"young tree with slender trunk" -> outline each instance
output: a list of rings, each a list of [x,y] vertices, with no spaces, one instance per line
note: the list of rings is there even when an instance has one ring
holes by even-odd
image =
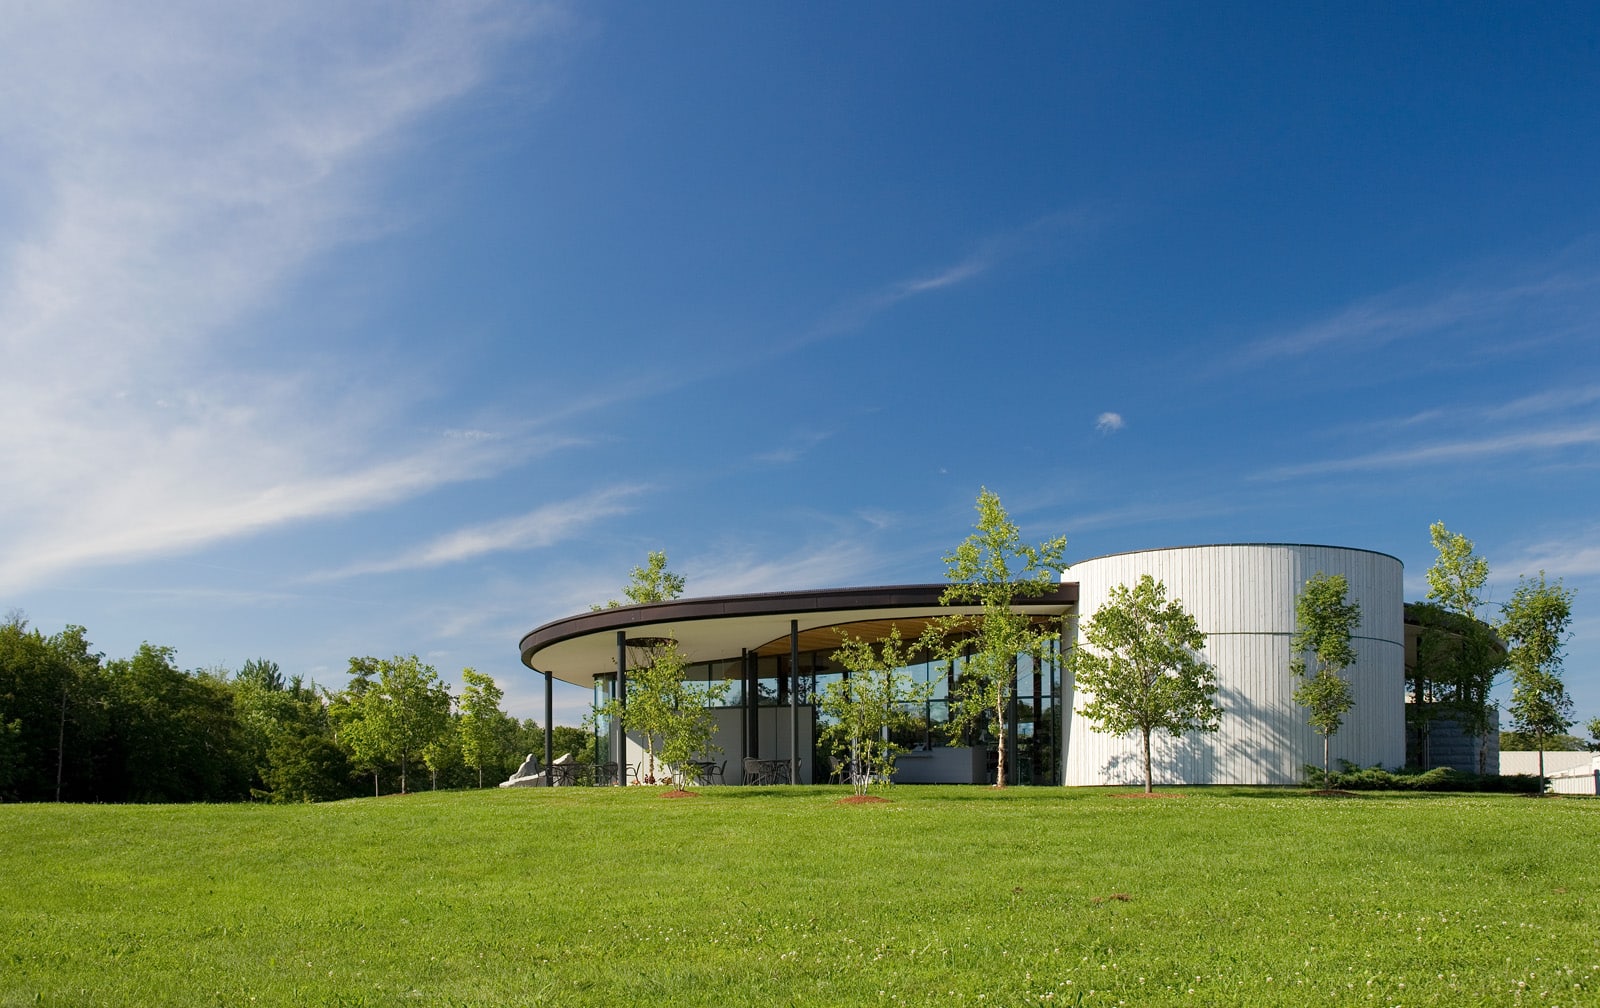
[[[711,742],[717,727],[709,708],[721,702],[729,686],[728,681],[692,682],[685,680],[688,662],[673,640],[665,639],[651,647],[648,663],[630,670],[628,701],[625,707],[613,699],[595,713],[613,719],[626,731],[637,734],[646,747],[648,760],[647,781],[656,780],[657,758],[680,783],[688,783],[687,769],[692,759],[707,759],[722,750]]]
[[[1508,601],[1501,606],[1502,620],[1498,631],[1509,646],[1508,661],[1512,670],[1512,696],[1510,711],[1515,729],[1535,736],[1539,751],[1540,794],[1545,788],[1544,764],[1545,736],[1563,733],[1573,724],[1571,701],[1561,677],[1561,657],[1570,620],[1573,595],[1559,580],[1549,584],[1542,570],[1536,580],[1524,576]]]
[[[819,711],[830,720],[821,733],[833,756],[849,767],[855,795],[865,795],[871,783],[890,784],[897,755],[903,750],[889,737],[895,729],[909,726],[917,720],[908,708],[924,705],[932,693],[933,683],[917,683],[905,670],[923,647],[922,641],[903,642],[897,625],[891,625],[888,636],[875,643],[841,631],[841,646],[831,657],[848,671],[845,677],[827,684],[816,699]]]
[[[591,606],[591,610],[597,610],[672,600],[681,596],[686,584],[684,577],[673,572],[667,566],[668,560],[665,551],[650,551],[647,555],[647,564],[643,567],[634,567],[631,572],[629,584],[624,587],[623,594],[627,602],[611,599],[603,606]]]
[[[457,724],[461,754],[465,765],[476,770],[478,787],[483,787],[483,771],[486,766],[498,766],[503,763],[506,755],[505,715],[499,706],[504,694],[491,676],[466,668],[462,673],[464,685],[459,702],[460,716]]]
[[[1145,793],[1153,793],[1151,734],[1163,730],[1176,739],[1189,731],[1212,732],[1219,730],[1222,712],[1214,700],[1218,688],[1214,668],[1200,656],[1207,638],[1179,600],[1167,600],[1165,585],[1146,574],[1131,588],[1123,584],[1111,588],[1106,602],[1080,626],[1081,640],[1068,656],[1077,687],[1093,697],[1079,712],[1101,731],[1117,736],[1138,730],[1142,740]]]
[[[1018,528],[1010,519],[996,494],[982,487],[976,506],[980,516],[975,531],[944,558],[949,584],[940,598],[943,605],[974,605],[981,608],[977,614],[946,617],[931,624],[927,641],[944,655],[963,663],[952,694],[951,726],[959,734],[970,734],[991,720],[996,727],[998,755],[995,787],[1005,787],[1007,754],[1006,737],[1007,711],[1014,691],[1019,657],[1025,654],[1042,663],[1060,634],[1014,608],[1015,602],[1046,594],[1055,589],[1065,565],[1066,537],[1057,537],[1034,546],[1022,542]]]
[[[397,763],[400,771],[400,792],[407,793],[409,764],[448,729],[452,697],[434,669],[413,655],[382,660],[370,657],[350,659],[351,687],[329,708],[340,724],[340,741],[350,749],[354,763],[373,772],[376,794],[379,769],[387,763]]]
[[[1359,604],[1347,601],[1349,583],[1343,575],[1329,575],[1319,572],[1306,582],[1296,602],[1297,629],[1291,640],[1290,672],[1303,681],[1293,694],[1296,703],[1308,709],[1310,723],[1323,737],[1323,769],[1325,777],[1330,771],[1331,736],[1341,727],[1343,718],[1354,703],[1349,684],[1340,673],[1355,663],[1356,657],[1350,638],[1361,617]]]
[[[1473,541],[1449,530],[1441,521],[1429,525],[1430,538],[1438,556],[1426,573],[1430,604],[1413,607],[1421,619],[1416,662],[1412,669],[1409,690],[1414,702],[1407,707],[1407,718],[1419,737],[1421,766],[1429,767],[1432,723],[1441,711],[1448,714],[1478,740],[1478,771],[1483,772],[1491,715],[1490,693],[1496,673],[1503,667],[1503,652],[1488,624],[1478,616],[1489,571],[1487,561],[1476,554]]]

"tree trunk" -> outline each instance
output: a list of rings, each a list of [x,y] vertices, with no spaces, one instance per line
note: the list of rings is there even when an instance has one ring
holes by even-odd
[[[68,695],[66,681],[64,677],[58,731],[58,754],[55,793],[55,800],[58,804],[61,800],[64,762],[64,737]]]
[[[1153,794],[1153,781],[1151,757],[1150,729],[1147,727],[1142,729],[1143,745],[1143,762],[1145,782],[1145,794]]]
[[[374,769],[373,773],[374,777],[374,796],[379,797],[379,773],[377,769]]]
[[[997,735],[997,775],[994,787],[1003,789],[1006,785],[1006,744],[1009,727],[1005,715],[1007,705],[1006,699],[1003,695],[998,702],[996,709],[998,730]]]
[[[1537,739],[1539,748],[1538,765],[1539,776],[1538,793],[1542,797],[1545,793],[1546,786],[1545,781],[1544,746],[1544,734],[1542,731],[1537,734]]]
[[[1324,767],[1325,779],[1324,784],[1327,785],[1327,779],[1331,772],[1330,753],[1331,733],[1324,732]]]

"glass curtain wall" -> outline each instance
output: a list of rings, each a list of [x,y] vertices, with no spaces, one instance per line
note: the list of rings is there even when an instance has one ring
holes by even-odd
[[[1059,644],[1055,644],[1043,663],[1020,658],[1009,733],[1009,784],[1059,785],[1061,713],[1058,703],[1061,683]],[[960,740],[950,725],[951,691],[961,673],[962,659],[921,661],[901,669],[918,683],[934,684],[928,702],[907,706],[914,724],[893,734],[892,740],[909,751],[924,751],[952,744],[981,747],[995,753],[998,738],[992,720]],[[690,664],[685,671],[685,680],[697,684],[724,681],[729,683],[718,707],[740,708],[753,698],[757,706],[789,707],[792,680],[789,654],[756,657],[753,697],[747,698],[740,658]],[[810,707],[818,691],[845,676],[845,670],[832,660],[830,651],[802,651],[799,656],[799,704]],[[602,675],[595,680],[594,701],[597,709],[614,695],[615,675]],[[595,731],[600,753],[611,753],[612,726],[607,718],[596,716]],[[819,740],[812,762],[819,783],[826,781],[828,760]],[[828,721],[817,711],[816,739]]]

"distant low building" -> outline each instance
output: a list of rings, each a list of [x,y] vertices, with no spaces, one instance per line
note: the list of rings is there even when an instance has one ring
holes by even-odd
[[[1549,782],[1548,790],[1558,794],[1592,795],[1600,794],[1600,754],[1583,751],[1545,751],[1543,755],[1544,773]],[[1540,752],[1536,751],[1508,751],[1499,752],[1499,772],[1506,775],[1515,774],[1535,775],[1539,773]]]

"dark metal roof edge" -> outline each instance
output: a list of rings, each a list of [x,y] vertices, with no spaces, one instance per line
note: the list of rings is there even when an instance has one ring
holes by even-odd
[[[878,609],[889,607],[928,607],[941,605],[940,599],[949,584],[930,584],[874,586],[700,597],[599,609],[562,618],[543,625],[526,634],[519,643],[519,654],[526,666],[528,655],[568,639],[645,624],[690,622],[729,617]],[[1078,584],[1065,581],[1048,594],[1018,600],[1019,604],[1071,604],[1078,600]]]

